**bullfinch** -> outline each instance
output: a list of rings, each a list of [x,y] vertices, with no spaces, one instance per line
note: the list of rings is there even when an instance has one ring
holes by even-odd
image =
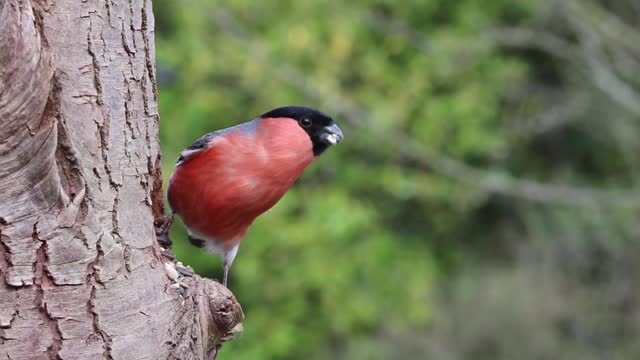
[[[223,285],[227,286],[228,272],[238,252],[239,246],[249,227],[257,217],[275,205],[299,177],[305,168],[327,149],[343,140],[343,133],[330,116],[311,108],[296,106],[288,106],[271,110],[248,122],[206,134],[184,150],[178,158],[176,168],[170,178],[168,190],[168,199],[171,210],[167,228],[173,219],[173,214],[178,214],[184,223],[191,243],[209,252],[221,254],[223,259]]]

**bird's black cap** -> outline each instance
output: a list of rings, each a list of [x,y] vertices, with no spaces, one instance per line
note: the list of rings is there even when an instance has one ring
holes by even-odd
[[[287,106],[274,109],[261,115],[260,118],[288,118],[296,120],[299,124],[307,133],[311,139],[313,146],[314,155],[318,156],[330,146],[342,141],[343,135],[341,130],[331,117],[317,110],[311,108],[299,106]]]

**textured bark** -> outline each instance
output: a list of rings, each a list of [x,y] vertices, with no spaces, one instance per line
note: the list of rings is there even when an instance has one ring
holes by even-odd
[[[153,219],[162,214],[162,199],[154,56],[153,18],[150,0],[117,0],[96,1],[0,0],[0,359],[203,359],[215,356],[220,344],[242,318],[242,312],[234,296],[218,283],[197,277],[179,279],[183,286],[177,285],[167,276],[154,234]]]

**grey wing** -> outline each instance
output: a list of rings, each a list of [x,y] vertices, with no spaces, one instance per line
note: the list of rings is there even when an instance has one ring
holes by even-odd
[[[177,166],[179,166],[190,159],[192,156],[205,150],[208,148],[210,143],[214,138],[223,134],[223,130],[211,132],[206,134],[197,140],[184,150],[181,153],[179,157],[176,162]]]
[[[206,134],[197,140],[184,150],[182,152],[176,163],[179,166],[190,159],[192,156],[201,152],[209,148],[212,140],[219,136],[235,131],[255,132],[257,124],[256,120],[233,126],[228,128],[215,131]]]

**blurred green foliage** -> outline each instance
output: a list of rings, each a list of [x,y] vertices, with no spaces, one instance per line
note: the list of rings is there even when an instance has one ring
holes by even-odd
[[[569,289],[554,282],[546,292],[535,290],[541,278],[590,288],[590,272],[599,269],[601,256],[617,259],[625,242],[635,237],[635,208],[616,209],[616,199],[634,201],[626,195],[610,194],[601,187],[634,187],[638,144],[623,135],[638,129],[624,119],[637,119],[589,81],[580,62],[560,59],[545,47],[549,43],[507,28],[554,32],[567,41],[566,51],[581,45],[580,38],[553,14],[562,2],[523,0],[475,1],[416,0],[400,2],[379,0],[337,1],[158,1],[154,2],[161,117],[161,139],[165,180],[170,175],[179,152],[202,134],[246,121],[279,105],[307,105],[332,114],[345,133],[346,141],[323,155],[275,208],[256,220],[244,241],[230,275],[230,286],[245,309],[244,335],[224,347],[221,359],[405,359],[429,357],[436,359],[554,359],[558,353],[582,356],[588,352],[580,341],[562,342],[572,334],[555,337],[552,332],[564,318],[572,327],[582,313],[541,316],[548,309],[540,304]],[[172,235],[178,257],[204,275],[220,278],[220,260],[189,245],[181,226],[173,226]],[[549,128],[546,111],[578,102],[578,110],[562,113],[561,121]],[[538,335],[530,353],[521,349],[523,340],[509,338]],[[536,266],[545,262],[559,273],[549,274]],[[622,121],[603,124],[601,117]],[[599,203],[614,204],[613,208],[601,209]],[[585,312],[603,309],[584,305]],[[594,320],[587,329],[602,325]]]

